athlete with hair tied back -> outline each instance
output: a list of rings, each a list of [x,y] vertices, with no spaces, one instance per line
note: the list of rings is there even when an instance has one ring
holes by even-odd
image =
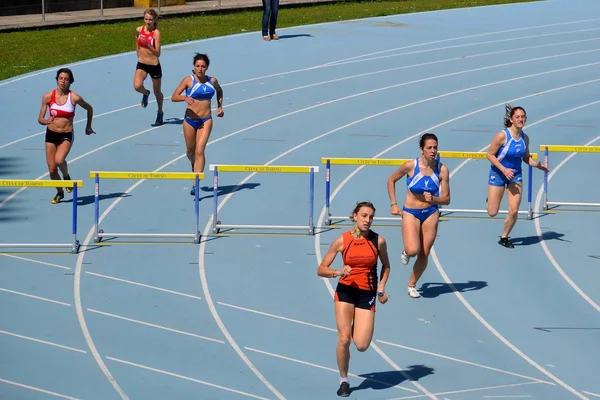
[[[350,345],[353,340],[358,351],[363,352],[369,348],[374,331],[376,299],[384,305],[388,300],[388,296],[385,291],[386,284],[390,273],[390,266],[386,242],[384,238],[370,229],[376,210],[371,202],[358,202],[351,215],[354,222],[353,228],[349,231],[345,232],[332,243],[317,270],[318,276],[325,278],[340,278],[335,291],[334,306],[338,337],[336,352],[337,361],[340,374],[340,384],[337,394],[342,397],[347,397],[351,394],[348,375],[350,356]],[[341,253],[343,265],[341,269],[331,269],[337,253]],[[381,278],[378,282],[377,269],[378,257],[381,261]]]
[[[401,254],[401,262],[406,265],[411,257],[417,257],[408,283],[407,293],[412,299],[421,297],[416,288],[416,284],[426,269],[430,252],[436,239],[441,205],[446,205],[450,204],[449,170],[446,165],[442,164],[438,156],[438,138],[433,133],[426,133],[420,137],[419,146],[421,150],[421,156],[402,165],[388,178],[387,187],[391,209],[391,214],[403,216],[401,225],[404,248]],[[405,201],[401,211],[396,200],[395,183],[406,175],[407,192]]]

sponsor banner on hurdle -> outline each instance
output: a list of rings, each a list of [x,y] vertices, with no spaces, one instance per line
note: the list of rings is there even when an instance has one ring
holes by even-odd
[[[129,172],[117,171],[90,171],[90,178],[94,178],[94,242],[98,243],[104,238],[108,237],[115,238],[121,237],[124,238],[193,238],[194,243],[200,243],[199,218],[199,181],[204,179],[204,173],[184,172],[145,172],[133,171]],[[153,180],[194,180],[194,195],[195,229],[193,233],[134,233],[104,232],[104,230],[99,228],[99,224],[100,208],[99,204],[100,188],[100,179]]]
[[[10,179],[0,180],[0,187],[16,187],[39,188],[59,187],[71,189],[73,194],[72,205],[72,239],[71,243],[0,243],[0,248],[69,248],[72,254],[79,253],[80,243],[77,238],[77,215],[78,189],[83,187],[83,181],[79,180],[32,180]]]
[[[335,221],[347,221],[351,219],[349,216],[333,216],[330,211],[331,189],[331,165],[345,165],[368,166],[383,166],[398,167],[411,160],[412,159],[386,159],[364,158],[341,158],[325,157],[321,159],[322,164],[326,164],[325,184],[325,200],[326,216],[325,224],[330,225]],[[401,217],[374,217],[374,220],[379,221],[401,221]]]
[[[584,145],[540,145],[540,151],[544,151],[545,163],[550,170],[549,158],[549,154],[553,152],[558,153],[600,153],[600,146]],[[560,207],[561,206],[584,207],[600,207],[600,203],[580,202],[550,201],[548,199],[549,185],[549,174],[544,172],[544,185],[543,189],[544,193],[544,199],[543,208],[546,212],[550,206]]]
[[[211,164],[208,169],[213,172],[213,225],[212,230],[214,234],[219,234],[224,229],[262,229],[285,230],[306,230],[309,235],[314,235],[314,174],[320,171],[318,166],[289,166],[267,165],[241,165]],[[244,225],[238,224],[223,224],[218,219],[218,201],[219,173],[282,173],[305,174],[309,174],[309,212],[307,225],[281,225],[249,224]]]

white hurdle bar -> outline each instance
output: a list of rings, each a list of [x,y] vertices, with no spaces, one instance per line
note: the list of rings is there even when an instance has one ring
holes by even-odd
[[[546,164],[549,168],[549,153],[552,152],[585,153],[600,153],[600,146],[584,146],[566,145],[541,145],[539,150],[544,151],[545,161]],[[546,212],[549,208],[549,206],[562,206],[585,207],[600,207],[600,203],[574,202],[548,201],[548,173],[544,173],[544,201],[543,208]]]
[[[94,213],[94,242],[98,243],[104,238],[108,237],[137,238],[192,238],[195,244],[200,243],[199,219],[199,181],[205,178],[203,173],[185,172],[128,172],[106,171],[92,171],[89,176],[95,180],[94,198],[95,204]],[[111,233],[99,228],[99,194],[100,178],[109,179],[160,180],[194,180],[195,190],[194,198],[195,222],[195,229],[194,233],[154,233],[150,234],[138,233]]]
[[[222,229],[262,229],[285,230],[306,230],[309,235],[314,235],[314,174],[319,171],[319,167],[315,166],[282,166],[260,165],[231,165],[211,164],[208,169],[213,171],[213,222],[212,230],[214,234],[219,234]],[[218,219],[218,186],[219,172],[258,173],[309,173],[309,213],[307,225],[272,225],[252,224],[246,225],[222,224]]]
[[[78,188],[83,187],[83,181],[79,180],[29,180],[8,179],[4,180],[0,180],[0,187],[28,187],[32,188],[53,187],[73,188],[72,207],[72,243],[0,243],[0,248],[70,248],[72,254],[78,254],[80,247],[80,243],[77,237],[77,212]]]

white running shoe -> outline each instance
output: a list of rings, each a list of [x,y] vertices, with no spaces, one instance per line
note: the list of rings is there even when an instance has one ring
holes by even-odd
[[[408,286],[408,295],[412,298],[418,298],[422,297],[420,295],[414,286]]]
[[[410,258],[404,250],[403,250],[401,254],[401,261],[404,265],[408,264]]]

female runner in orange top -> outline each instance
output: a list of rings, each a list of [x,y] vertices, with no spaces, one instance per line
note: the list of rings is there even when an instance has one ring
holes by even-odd
[[[350,388],[348,378],[348,374],[350,355],[349,346],[353,340],[358,351],[363,352],[369,348],[374,330],[376,298],[384,305],[388,300],[388,296],[385,292],[385,287],[390,271],[390,266],[385,239],[370,229],[374,217],[375,209],[371,202],[361,202],[356,205],[351,216],[355,223],[352,230],[345,232],[333,242],[318,268],[317,274],[322,277],[332,278],[340,277],[336,290],[334,299],[336,320],[338,330],[337,361],[341,379],[339,388],[337,392],[338,396],[345,397],[350,396]],[[330,268],[338,252],[342,253],[343,266],[341,270]],[[377,268],[377,258],[381,260],[381,279],[378,283]]]

